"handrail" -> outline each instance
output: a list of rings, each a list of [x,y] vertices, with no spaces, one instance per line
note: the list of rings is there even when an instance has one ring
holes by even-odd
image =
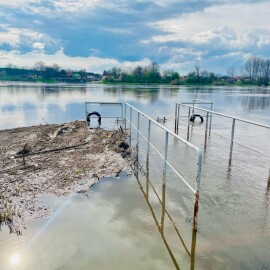
[[[201,149],[195,146],[186,140],[182,138],[165,127],[150,117],[133,106],[126,102],[125,104],[124,117],[125,129],[126,127],[126,123],[129,122],[130,142],[131,147],[132,133],[132,127],[134,127],[137,133],[137,141],[136,145],[137,153],[137,166],[139,166],[139,137],[141,136],[147,143],[146,165],[146,169],[148,173],[147,179],[149,180],[149,166],[150,146],[154,149],[163,160],[162,198],[160,198],[156,192],[155,192],[159,200],[162,205],[161,220],[159,225],[157,220],[155,219],[161,234],[164,238],[165,214],[170,216],[166,209],[165,204],[166,198],[167,172],[167,167],[170,167],[172,170],[194,194],[193,216],[193,220],[192,227],[193,228],[192,235],[192,242],[191,251],[188,250],[183,242],[186,252],[190,256],[191,260],[190,269],[194,270],[195,250],[196,235],[198,222],[199,204],[199,196],[201,176],[202,166],[202,153]],[[176,169],[172,166],[168,160],[168,154],[169,134],[188,147],[193,150],[197,153],[196,175],[195,182],[195,188],[192,187]],[[151,126],[152,122],[154,124],[162,130],[165,131],[165,135],[164,154],[160,153],[162,152],[156,148],[151,141]],[[141,115],[148,120],[148,133],[145,137],[140,130],[140,121]],[[137,114],[137,125],[132,123],[132,119],[133,111]],[[129,120],[127,117],[127,106],[130,109],[129,114]],[[147,190],[146,198],[148,198],[148,187]],[[176,226],[173,227],[178,231]],[[172,218],[170,218],[171,222],[173,222]]]
[[[153,122],[154,124],[170,134],[171,135],[183,142],[183,143],[187,145],[197,152],[201,150],[200,149],[189,142],[173,132],[167,128],[162,125],[152,118],[148,116],[144,113],[134,107],[128,103],[126,101],[125,105],[126,104],[134,110],[137,111],[141,115],[147,119]]]
[[[207,112],[221,116],[228,118],[237,120],[243,122],[251,124],[262,127],[270,129],[270,126],[268,125],[256,122],[241,118],[232,116],[230,115],[225,114],[214,111],[209,110],[197,107],[189,106],[190,105],[185,105],[185,103],[175,103],[185,107],[192,108],[206,112]]]

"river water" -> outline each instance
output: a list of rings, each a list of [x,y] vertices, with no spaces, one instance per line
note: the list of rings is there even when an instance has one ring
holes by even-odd
[[[175,269],[171,259],[135,177],[130,176],[118,178],[105,178],[86,194],[61,198],[47,197],[43,200],[55,211],[51,217],[29,222],[22,236],[9,235],[7,228],[3,227],[0,233],[0,269]],[[196,269],[270,269],[270,222],[269,191],[266,186],[269,175],[269,158],[239,146],[234,147],[232,163],[228,164],[230,143],[212,133],[207,142],[207,148],[204,152],[200,199],[199,223],[196,247]],[[215,111],[270,125],[270,88],[189,87],[112,85],[88,84],[89,85],[0,83],[0,129],[48,123],[56,123],[84,119],[84,101],[121,102],[126,101],[154,118],[165,117],[169,120],[164,125],[174,131],[174,111],[176,102],[190,102],[195,98],[213,101]],[[182,183],[177,180],[173,172],[168,171],[168,178],[166,207],[171,214],[189,249],[191,244],[191,228],[193,197]],[[270,154],[269,130],[244,124],[236,123],[236,140],[265,153]],[[169,159],[194,186],[196,157],[170,138],[169,143]],[[189,269],[189,258],[185,252],[168,218],[165,222],[165,236],[181,269]],[[150,162],[150,179],[159,193],[162,181],[162,161],[152,152]],[[214,116],[212,125],[213,131],[230,138],[231,121]],[[204,130],[200,127],[194,126],[189,141],[202,149],[204,148]],[[153,141],[159,150],[163,149],[162,132],[156,128],[153,132]],[[160,219],[160,206],[152,191],[149,201]],[[186,117],[180,123],[180,136],[186,139],[187,131]],[[143,164],[145,145],[140,140],[141,158]],[[142,174],[139,178],[144,188],[145,179]]]

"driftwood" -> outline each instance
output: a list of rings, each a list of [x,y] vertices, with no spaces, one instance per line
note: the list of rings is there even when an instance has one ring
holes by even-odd
[[[21,158],[25,156],[25,157],[35,155],[44,154],[46,153],[60,151],[65,150],[78,147],[88,144],[90,142],[83,142],[83,143],[75,145],[63,147],[62,148],[48,149],[50,150],[41,151],[33,153],[29,153],[23,156],[24,155],[16,156],[14,157],[16,158]]]
[[[48,135],[51,139],[53,142],[55,140],[57,136],[63,132],[63,131],[68,129],[70,127],[66,126],[62,126],[64,127],[60,127],[52,134],[48,134]]]

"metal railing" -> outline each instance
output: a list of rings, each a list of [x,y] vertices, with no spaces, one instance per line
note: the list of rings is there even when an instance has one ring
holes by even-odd
[[[235,140],[235,136],[236,122],[240,122],[260,127],[268,129],[270,132],[270,126],[268,125],[245,119],[229,115],[201,108],[192,106],[186,103],[176,103],[176,111],[175,116],[176,114],[175,123],[175,131],[177,135],[179,133],[179,129],[177,126],[177,122],[179,123],[180,118],[178,116],[177,112],[181,112],[180,111],[181,106],[188,108],[188,115],[189,117],[187,122],[188,126],[187,131],[187,140],[189,140],[190,133],[189,135],[190,120],[191,110],[196,110],[201,111],[206,113],[206,123],[205,127],[198,127],[205,129],[205,140],[204,147],[206,150],[207,142],[207,137],[212,133],[220,137],[229,141],[230,141],[230,153],[229,155],[230,159],[230,163],[232,159],[233,149],[234,144],[236,144],[240,146],[245,148],[262,155],[266,157],[270,158],[270,154],[261,151]],[[227,137],[213,131],[212,129],[212,125],[210,124],[209,126],[209,120],[210,118],[212,122],[212,115],[216,115],[227,118],[232,120],[231,127],[230,137]]]
[[[132,127],[136,130],[137,134],[137,151],[138,149],[138,144],[140,135],[147,143],[146,158],[147,169],[149,164],[150,147],[160,156],[163,161],[162,197],[160,199],[152,185],[150,184],[154,190],[162,206],[162,209],[160,225],[160,233],[164,239],[164,218],[166,213],[171,220],[173,224],[174,223],[165,207],[165,191],[167,180],[167,172],[168,166],[172,170],[193,193],[195,195],[193,209],[193,221],[192,226],[193,230],[192,237],[192,244],[190,253],[185,247],[188,254],[191,258],[191,269],[194,269],[195,251],[194,243],[196,242],[196,235],[198,223],[199,200],[200,184],[201,180],[202,158],[202,151],[197,147],[182,138],[159,123],[144,113],[127,103],[125,103],[125,127],[129,122],[129,129],[131,133]],[[194,188],[187,180],[168,160],[168,147],[169,135],[176,139],[184,145],[196,152],[197,165],[196,174],[195,184]],[[162,153],[155,147],[151,139],[151,131],[153,125],[159,128],[165,132],[163,140],[164,140],[164,152]],[[147,121],[147,137],[141,131],[141,119],[143,116]],[[137,117],[137,124],[135,125],[132,121],[136,113]],[[129,120],[127,117],[127,110],[129,110]],[[131,141],[131,134],[130,133],[130,139]],[[172,258],[174,262],[174,257],[172,257]],[[146,197],[148,196],[146,192]]]
[[[198,105],[210,105],[210,109],[212,112],[213,108],[213,102],[211,101],[199,99],[193,99],[193,101],[191,102],[176,103],[175,112],[175,133],[178,134],[179,134],[179,122],[181,118],[186,118],[190,119],[191,115],[191,114],[190,110],[188,115],[180,115],[180,108],[179,104],[191,105],[192,103],[192,114],[194,114],[195,107],[193,106]],[[210,114],[210,124],[209,135],[210,135],[212,123],[212,114]],[[187,141],[189,138],[189,136],[188,136]],[[207,116],[202,116],[205,117]],[[188,134],[189,135],[189,132]]]
[[[106,114],[106,110],[98,113],[100,113],[102,118],[107,119],[116,119],[117,122],[120,121],[124,122],[124,107],[123,103],[119,102],[85,102],[85,120],[87,125],[87,118],[88,114],[92,112],[94,106],[98,106],[99,104],[100,108],[110,107],[109,106],[117,108],[117,107],[119,108],[119,112],[117,112],[117,115],[113,115],[111,114],[111,110],[107,113]]]

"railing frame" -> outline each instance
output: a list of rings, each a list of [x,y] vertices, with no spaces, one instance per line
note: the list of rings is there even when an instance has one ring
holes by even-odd
[[[131,136],[132,126],[137,132],[137,139],[136,148],[138,152],[139,137],[141,136],[147,143],[147,153],[146,162],[149,166],[149,157],[150,147],[152,147],[159,155],[163,160],[163,169],[162,192],[162,197],[161,201],[162,205],[162,212],[160,226],[160,233],[164,236],[164,219],[166,210],[165,203],[165,191],[167,180],[167,167],[170,167],[174,172],[195,195],[194,200],[192,230],[193,228],[192,239],[191,254],[188,254],[192,257],[191,264],[191,269],[193,269],[192,264],[194,268],[195,253],[195,249],[194,244],[196,241],[196,234],[198,226],[199,200],[200,185],[201,181],[202,161],[202,153],[201,149],[188,142],[153,119],[133,106],[126,102],[124,106],[125,106],[125,113],[124,118],[126,123],[129,122],[130,134],[130,143],[131,141]],[[196,172],[195,187],[193,188],[183,176],[169,163],[168,158],[168,141],[169,135],[176,139],[197,153],[197,167]],[[151,128],[153,124],[158,127],[165,132],[164,142],[165,142],[164,150],[164,154],[160,153],[160,151],[152,144],[151,139]],[[144,136],[140,131],[140,118],[143,117],[148,120],[147,137]],[[137,115],[137,125],[132,124],[133,110]],[[129,120],[127,117],[127,113],[128,107],[130,111],[129,114]],[[148,199],[148,191],[149,187],[147,185],[146,190],[147,188],[146,196]],[[149,177],[149,172],[147,172],[147,177]]]
[[[198,105],[210,105],[210,109],[212,112],[213,108],[213,102],[211,101],[199,99],[193,99],[193,101],[191,102],[176,103],[175,112],[175,132],[178,136],[179,132],[179,122],[180,118],[187,117],[190,119],[191,115],[191,110],[189,110],[189,112],[188,116],[184,115],[180,115],[180,108],[179,104],[183,104],[190,105],[192,104],[192,114],[194,114],[195,107],[193,106]],[[209,136],[211,135],[212,119],[212,114],[210,114],[209,135]],[[188,122],[188,127],[187,140],[189,140],[189,130],[190,126],[189,125],[189,121]],[[205,117],[207,116],[202,116]]]
[[[262,155],[270,158],[270,154],[268,154],[248,146],[241,143],[235,140],[235,130],[237,121],[240,122],[249,124],[257,126],[268,129],[270,130],[270,126],[268,125],[253,121],[229,115],[214,111],[192,106],[187,102],[183,102],[185,103],[176,103],[175,116],[176,116],[175,121],[175,131],[178,135],[179,131],[179,126],[177,122],[179,123],[179,117],[180,107],[184,107],[188,108],[188,116],[190,115],[190,111],[191,109],[201,111],[206,113],[205,139],[205,144],[204,148],[206,149],[207,139],[207,134],[208,130],[210,136],[210,132],[225,139],[230,141],[229,163],[231,163],[233,152],[233,148],[234,144],[236,144]],[[223,117],[228,118],[232,120],[231,133],[230,138],[224,136],[216,133],[212,131],[212,117],[213,115],[217,115]],[[190,116],[188,119],[187,136],[187,140],[189,140],[190,136],[189,137]],[[210,117],[210,123],[208,127],[208,120]]]
[[[125,112],[124,111],[124,107],[123,103],[119,102],[85,102],[85,121],[87,126],[87,116],[89,112],[88,111],[88,106],[92,104],[94,105],[94,104],[98,105],[99,104],[100,106],[105,105],[112,105],[121,106],[121,115],[117,116],[105,116],[101,115],[102,118],[109,119],[121,119],[123,123],[124,121],[124,113],[127,113]]]

